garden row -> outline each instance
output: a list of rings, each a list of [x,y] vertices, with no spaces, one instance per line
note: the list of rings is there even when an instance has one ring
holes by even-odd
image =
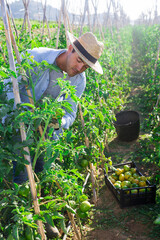
[[[58,80],[63,93],[71,94],[77,102],[81,105],[85,126],[83,127],[79,113],[74,123],[70,129],[64,131],[63,137],[56,141],[51,140],[52,128],[45,136],[45,142],[37,130],[40,123],[45,130],[49,126],[51,115],[59,118],[63,115],[62,106],[69,107],[64,103],[60,103],[47,98],[45,99],[35,107],[29,105],[34,111],[26,111],[26,105],[20,106],[15,110],[13,110],[13,100],[7,101],[3,84],[4,79],[16,74],[10,70],[8,58],[4,28],[1,22],[0,29],[0,41],[5,57],[0,53],[0,105],[1,109],[0,114],[1,121],[0,126],[0,137],[1,141],[0,150],[0,209],[1,213],[0,222],[0,237],[6,239],[11,236],[15,239],[26,239],[26,234],[30,235],[34,239],[40,239],[37,229],[36,221],[41,220],[45,223],[49,223],[52,227],[56,226],[62,238],[67,232],[67,226],[70,219],[70,214],[73,214],[80,229],[81,229],[81,223],[89,217],[89,211],[92,194],[92,183],[89,179],[84,189],[84,184],[89,168],[89,162],[93,163],[94,167],[99,167],[104,164],[107,158],[106,149],[106,145],[115,135],[115,130],[112,124],[116,112],[125,109],[127,96],[130,92],[129,84],[130,64],[132,60],[133,52],[142,62],[142,80],[146,89],[147,107],[147,111],[151,113],[146,122],[146,127],[151,134],[150,141],[154,146],[154,162],[159,167],[159,133],[159,123],[158,106],[155,105],[159,91],[159,63],[157,58],[159,38],[158,26],[149,27],[145,26],[126,27],[119,30],[112,29],[112,32],[108,31],[105,36],[104,43],[105,48],[101,59],[101,63],[104,73],[101,77],[90,69],[87,70],[87,83],[85,91],[81,99],[76,99],[74,95],[74,89],[70,87],[68,81]],[[28,146],[34,162],[40,157],[44,159],[44,171],[35,175],[39,203],[40,207],[40,216],[37,216],[34,212],[30,190],[28,181],[22,185],[18,185],[12,182],[12,175],[13,169],[12,162],[16,160],[21,170],[26,162],[23,156],[24,152],[24,146]],[[52,34],[52,40],[48,40],[47,36],[41,37],[37,30],[40,27],[35,25],[32,31],[33,38],[30,38],[26,32],[20,33],[19,37],[16,41],[20,52],[24,52],[29,48],[45,46],[55,48],[57,26],[54,23],[55,29]],[[26,124],[27,141],[23,142],[16,140],[17,131],[20,121]],[[29,72],[37,63],[28,64],[29,55],[26,55],[20,67],[17,63],[17,69],[22,68]],[[59,48],[66,48],[65,32],[61,25]],[[132,41],[134,37],[137,42],[137,48],[133,50]],[[49,66],[44,63],[37,66],[44,69]],[[85,143],[86,134],[89,140],[89,148]],[[81,205],[84,201],[86,201],[85,210]],[[2,118],[7,115],[6,121],[2,123]],[[17,24],[17,29],[21,29],[21,26]],[[156,176],[157,184],[160,176]],[[99,37],[98,31],[96,34],[99,39]],[[32,78],[29,83],[32,84]],[[152,129],[149,127],[152,123]]]

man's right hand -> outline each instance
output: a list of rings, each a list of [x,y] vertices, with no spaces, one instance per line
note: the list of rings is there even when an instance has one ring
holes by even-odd
[[[49,125],[49,127],[52,127],[56,130],[60,129],[59,128],[59,124],[57,120],[58,119],[52,118],[52,121]]]

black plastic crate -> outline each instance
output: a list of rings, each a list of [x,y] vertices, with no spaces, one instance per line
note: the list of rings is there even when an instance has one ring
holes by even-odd
[[[156,193],[156,185],[151,185],[149,181],[148,180],[146,181],[148,185],[144,187],[139,187],[123,189],[117,189],[112,183],[109,178],[114,172],[114,170],[109,170],[107,175],[105,170],[104,168],[104,170],[105,182],[109,189],[111,190],[119,204],[121,208],[127,207],[135,205],[144,204],[155,203]],[[128,165],[131,167],[136,168],[136,173],[140,176],[142,176],[142,174],[137,168],[137,167],[133,160],[132,162],[127,162],[122,164],[118,164],[114,165],[115,168],[122,167],[127,164]],[[133,190],[137,190],[137,193],[133,193],[132,189]]]

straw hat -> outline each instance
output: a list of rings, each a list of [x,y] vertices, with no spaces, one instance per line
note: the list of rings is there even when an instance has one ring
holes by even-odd
[[[69,32],[67,32],[69,40],[70,40],[71,44],[82,60],[86,63],[93,69],[97,72],[101,74],[103,74],[103,71],[101,66],[97,60],[99,59],[102,53],[103,49],[104,46],[102,42],[99,42],[95,36],[90,32],[88,32],[79,37],[78,39],[75,37]]]

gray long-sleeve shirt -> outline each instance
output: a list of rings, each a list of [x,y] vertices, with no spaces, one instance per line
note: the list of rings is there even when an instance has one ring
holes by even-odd
[[[34,60],[40,63],[44,60],[50,64],[51,64],[55,65],[55,61],[58,56],[62,53],[66,51],[67,50],[57,50],[49,48],[42,47],[38,48],[35,48],[27,51],[34,57]],[[49,69],[46,70],[40,73],[40,77],[37,82],[37,77],[34,73],[32,76],[32,80],[34,84],[36,81],[35,90],[35,96],[37,101],[42,97],[47,90],[50,80],[50,74]],[[83,73],[77,75],[73,77],[69,77],[70,84],[75,87],[76,91],[76,95],[80,98],[85,88],[86,84],[86,79],[84,71]],[[62,119],[62,128],[68,129],[73,123],[76,117],[77,108],[76,103],[72,100],[70,96],[66,99],[71,104],[72,108],[72,112],[69,112],[71,113],[66,112]],[[29,102],[29,100],[26,93],[25,86],[21,86],[20,89],[20,94],[22,103],[23,102]],[[14,98],[13,93],[14,92],[9,92],[7,93],[8,99]],[[55,91],[57,90],[53,86],[53,98],[56,94]],[[59,99],[62,100],[64,99]]]

